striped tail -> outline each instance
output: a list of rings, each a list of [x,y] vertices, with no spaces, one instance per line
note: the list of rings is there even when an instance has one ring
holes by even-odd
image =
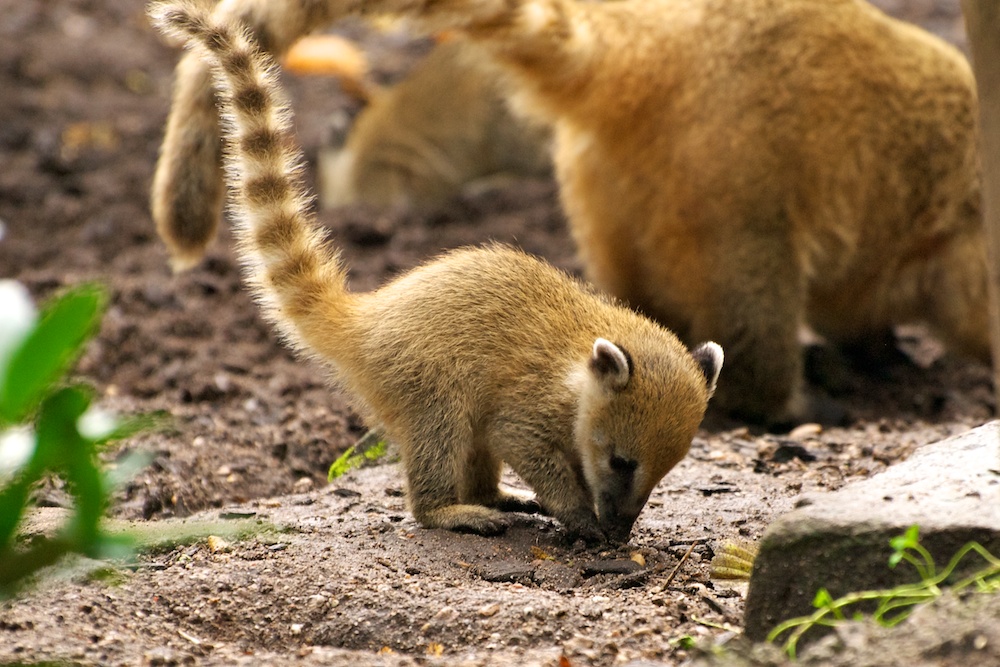
[[[330,349],[353,297],[347,291],[345,270],[336,252],[326,244],[311,212],[310,201],[301,178],[303,157],[291,130],[291,111],[281,92],[275,62],[259,48],[247,30],[238,23],[213,20],[208,10],[198,5],[180,2],[155,4],[148,10],[155,25],[163,32],[183,39],[212,65],[222,101],[223,131],[227,145],[227,177],[233,188],[232,201],[239,250],[251,286],[269,320],[276,325],[293,346],[336,363],[336,353]]]

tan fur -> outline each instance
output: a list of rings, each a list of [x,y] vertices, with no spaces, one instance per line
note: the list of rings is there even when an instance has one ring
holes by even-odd
[[[511,73],[526,104],[556,127],[555,161],[562,199],[591,280],[674,329],[685,340],[719,339],[730,358],[727,380],[718,398],[727,409],[756,421],[814,419],[818,414],[803,391],[798,328],[807,323],[833,343],[855,345],[884,340],[892,325],[923,319],[955,349],[988,361],[986,259],[982,235],[974,124],[976,101],[969,65],[955,49],[914,27],[892,19],[860,0],[635,0],[606,4],[579,4],[569,0],[453,0],[430,3],[420,0],[327,0],[327,13],[396,11],[411,15],[426,30],[453,29],[483,46]],[[241,0],[251,15],[267,4],[259,0]],[[178,97],[174,113],[185,113],[189,100]]]
[[[344,143],[323,148],[319,155],[318,173],[320,204],[325,208],[360,202],[380,206],[405,206],[426,207],[440,204],[469,184],[518,175],[541,176],[551,172],[550,135],[546,127],[518,118],[508,107],[499,69],[482,52],[458,39],[439,44],[404,80],[387,89],[379,90],[356,119]]]
[[[371,293],[357,294],[347,291],[343,266],[318,235],[295,171],[302,158],[291,136],[287,106],[280,100],[273,65],[231,21],[214,22],[192,5],[157,5],[150,11],[161,29],[190,37],[218,68],[224,109],[229,118],[230,175],[234,188],[238,239],[251,284],[267,315],[293,346],[329,367],[337,381],[357,397],[361,410],[401,448],[414,516],[427,526],[495,533],[507,526],[501,510],[538,507],[499,489],[501,462],[507,462],[534,489],[541,507],[555,516],[573,533],[589,538],[625,539],[652,488],[687,452],[723,363],[721,348],[710,342],[689,353],[671,332],[592,291],[535,258],[498,246],[456,251],[417,269]]]

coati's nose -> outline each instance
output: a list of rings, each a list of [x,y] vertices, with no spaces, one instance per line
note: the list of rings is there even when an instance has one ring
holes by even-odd
[[[633,525],[635,521],[635,517],[623,518],[613,522],[601,522],[601,527],[609,542],[617,544],[621,544],[627,542],[630,536]]]
[[[602,512],[599,519],[600,527],[607,537],[608,541],[616,543],[623,543],[628,540],[633,526],[638,516],[638,512],[630,513],[621,513],[615,510],[618,508],[607,508],[612,511]]]

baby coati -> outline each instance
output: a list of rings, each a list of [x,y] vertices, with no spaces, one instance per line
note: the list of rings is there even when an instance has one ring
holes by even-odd
[[[744,418],[771,423],[821,417],[803,387],[799,328],[806,323],[832,343],[856,348],[885,343],[893,325],[923,319],[955,349],[989,361],[985,247],[981,225],[975,129],[976,97],[968,63],[956,50],[917,28],[889,18],[861,0],[629,0],[611,3],[580,3],[569,0],[325,0],[229,0],[218,7],[217,17],[244,16],[272,51],[280,51],[295,36],[347,13],[397,12],[411,16],[422,30],[453,30],[480,46],[510,75],[523,104],[555,127],[555,161],[561,196],[590,280],[676,331],[684,341],[717,340],[727,349],[727,378],[715,401]],[[159,224],[178,227],[199,216],[214,215],[202,193],[218,173],[212,159],[212,97],[205,71],[186,60],[179,68],[174,106],[160,164],[154,202]],[[199,120],[185,136],[173,126],[177,118]]]
[[[320,150],[318,165],[318,186],[320,203],[325,209],[355,202],[383,207],[396,206],[428,207],[438,205],[460,192],[464,186],[517,175],[542,176],[551,173],[550,134],[545,126],[518,117],[508,108],[498,68],[479,50],[459,40],[449,40],[437,45],[407,77],[389,88],[374,89],[368,103],[350,127],[339,146],[336,141]]]
[[[521,252],[497,246],[451,252],[370,293],[349,293],[338,254],[321,240],[297,172],[302,159],[289,128],[289,109],[279,96],[274,64],[236,23],[211,20],[197,5],[153,5],[151,15],[162,30],[190,38],[216,67],[225,112],[237,236],[248,279],[266,315],[293,347],[329,368],[335,381],[354,395],[363,414],[399,446],[408,481],[409,503],[422,525],[493,534],[508,523],[501,510],[541,509],[557,517],[572,535],[625,540],[654,485],[686,454],[715,386],[722,363],[722,349],[708,342],[689,352],[671,332]],[[537,504],[499,488],[502,461],[507,463],[537,492]]]

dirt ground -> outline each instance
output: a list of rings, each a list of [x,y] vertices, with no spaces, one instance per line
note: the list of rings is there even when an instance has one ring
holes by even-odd
[[[142,0],[0,0],[0,277],[20,278],[39,299],[86,279],[107,284],[113,297],[102,330],[80,363],[78,372],[98,386],[105,406],[126,413],[160,411],[170,414],[169,428],[135,438],[108,456],[109,464],[133,447],[153,452],[153,463],[115,498],[112,516],[154,522],[187,517],[249,516],[282,528],[227,545],[201,543],[147,555],[108,581],[68,575],[0,608],[0,661],[63,661],[86,664],[495,664],[608,665],[643,660],[683,663],[688,636],[709,641],[739,629],[744,593],[740,586],[708,579],[708,561],[723,540],[756,536],[803,491],[838,488],[906,457],[915,447],[984,423],[994,410],[988,368],[949,357],[920,329],[903,331],[903,346],[916,363],[878,376],[848,373],[842,397],[853,419],[848,427],[800,431],[793,436],[756,435],[739,425],[712,416],[685,461],[659,485],[626,546],[606,553],[567,543],[551,520],[524,516],[505,537],[487,538],[421,529],[406,512],[401,474],[393,464],[356,471],[328,486],[324,475],[331,461],[366,430],[341,396],[326,389],[320,374],[276,344],[240,284],[237,265],[225,233],[200,269],[174,277],[149,219],[147,195],[168,102],[175,51],[163,46],[144,20]],[[441,210],[429,214],[383,213],[355,208],[320,215],[344,249],[354,289],[365,290],[447,248],[494,239],[518,245],[570,271],[579,270],[551,182],[535,180],[457,198]],[[350,103],[332,80],[289,78],[301,141],[314,159],[328,113]],[[957,0],[882,0],[880,5],[963,46],[964,38]],[[343,29],[368,45],[382,80],[391,80],[412,62],[414,50],[397,37],[373,38],[356,25]],[[38,491],[41,506],[64,506],[68,497],[56,482]]]

